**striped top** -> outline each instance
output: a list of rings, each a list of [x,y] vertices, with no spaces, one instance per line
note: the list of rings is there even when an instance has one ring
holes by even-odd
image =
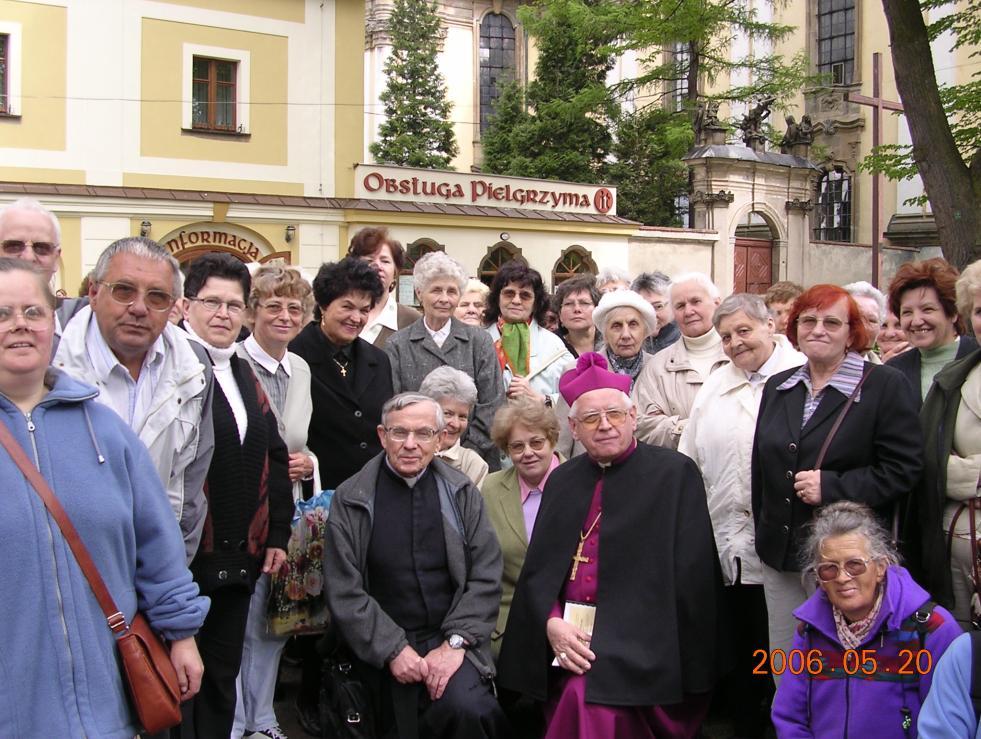
[[[783,391],[791,389],[802,382],[808,391],[805,397],[802,419],[802,428],[806,425],[823,398],[828,387],[834,387],[846,397],[850,397],[855,390],[864,373],[864,362],[861,356],[853,351],[849,351],[846,355],[844,360],[825,387],[815,394],[812,390],[809,367],[809,363],[804,364],[776,389]],[[860,390],[853,401],[857,404],[861,398]]]

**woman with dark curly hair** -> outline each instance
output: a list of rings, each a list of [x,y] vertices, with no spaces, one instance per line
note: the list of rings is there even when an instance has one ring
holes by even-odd
[[[382,450],[376,429],[381,422],[382,405],[394,395],[390,362],[385,352],[360,337],[372,309],[385,293],[383,285],[375,269],[366,261],[350,256],[335,263],[324,263],[313,280],[313,295],[319,310],[319,321],[310,322],[289,345],[289,350],[304,359],[310,367],[312,411],[307,438],[307,447],[317,457],[323,488],[332,490],[360,470],[366,462]],[[304,728],[315,735],[320,733],[317,703],[319,692],[319,659],[304,659],[302,683],[297,700],[299,719]]]
[[[958,312],[956,292],[958,270],[940,257],[926,260],[906,263],[899,268],[889,287],[889,308],[899,318],[901,327],[915,351],[908,351],[890,360],[888,365],[902,372],[912,385],[919,405],[927,393],[936,374],[952,361],[966,356],[979,346],[970,336],[964,336],[964,323]]]
[[[512,260],[501,267],[494,279],[488,296],[485,320],[492,338],[503,374],[508,400],[524,397],[551,405],[558,393],[558,383],[563,371],[575,360],[560,338],[543,327],[549,302],[540,273],[518,260]]]

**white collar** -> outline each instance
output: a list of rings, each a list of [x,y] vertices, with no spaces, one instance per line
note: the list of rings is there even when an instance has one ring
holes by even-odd
[[[385,306],[377,317],[375,323],[379,324],[394,331],[398,331],[398,316],[397,318],[398,304],[394,292],[389,292]]]
[[[99,379],[103,381],[107,380],[116,366],[120,366],[128,373],[127,369],[119,360],[101,334],[96,317],[93,312],[90,317],[87,333],[88,354],[94,370]],[[165,351],[165,343],[161,333],[147,351],[142,364],[143,368],[151,367],[163,360]]]
[[[449,335],[452,327],[452,319],[447,320],[443,327],[437,331],[429,327],[428,323],[424,316],[423,320],[424,326],[433,339],[436,344],[441,347]]]
[[[242,343],[244,348],[253,360],[267,371],[271,375],[275,375],[281,365],[286,373],[287,377],[291,377],[291,366],[288,350],[284,355],[283,360],[277,360],[266,352],[260,344],[255,340],[254,334],[250,334]]]

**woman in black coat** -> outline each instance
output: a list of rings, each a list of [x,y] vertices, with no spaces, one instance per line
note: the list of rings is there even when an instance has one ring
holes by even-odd
[[[835,285],[815,285],[796,300],[788,320],[788,337],[809,360],[801,367],[776,374],[766,382],[757,423],[752,462],[752,500],[756,531],[756,549],[763,563],[763,578],[769,618],[770,649],[790,649],[796,621],[791,613],[814,591],[801,580],[800,547],[816,508],[841,500],[854,500],[871,506],[888,524],[896,504],[903,500],[915,484],[921,468],[922,442],[913,391],[903,376],[891,368],[864,363],[858,353],[868,339],[859,308],[847,292]],[[828,446],[821,468],[816,470],[819,453],[847,401],[858,385],[858,394]]]
[[[382,451],[376,427],[381,423],[381,406],[394,395],[390,362],[385,352],[359,337],[375,304],[384,294],[381,279],[369,263],[355,257],[346,257],[338,262],[322,264],[313,282],[314,297],[319,310],[319,319],[307,325],[289,345],[289,349],[308,362],[311,373],[312,412],[306,445],[317,456],[323,488],[332,490],[360,470],[365,463]],[[317,637],[300,637],[308,640],[297,701],[298,720],[309,734],[321,734],[318,712],[320,659],[313,643]]]
[[[308,448],[318,457],[323,489],[334,489],[382,450],[376,429],[380,423],[382,405],[394,395],[390,362],[384,351],[359,338],[371,308],[383,293],[381,280],[369,264],[357,258],[347,257],[338,262],[323,264],[313,282],[314,297],[319,308],[320,318],[306,326],[288,348],[308,362],[311,370],[311,388],[313,409],[308,436]]]

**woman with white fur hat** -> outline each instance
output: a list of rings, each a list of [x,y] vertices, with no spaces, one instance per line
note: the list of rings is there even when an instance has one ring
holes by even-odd
[[[597,332],[603,336],[603,345],[600,351],[607,359],[610,371],[627,375],[631,378],[630,395],[634,399],[635,382],[645,363],[654,356],[643,351],[644,340],[657,330],[657,316],[649,302],[633,290],[617,290],[603,295],[592,316]],[[560,422],[560,434],[557,450],[569,458],[583,452],[582,446],[573,439],[568,423],[569,407],[560,399],[555,410]]]

